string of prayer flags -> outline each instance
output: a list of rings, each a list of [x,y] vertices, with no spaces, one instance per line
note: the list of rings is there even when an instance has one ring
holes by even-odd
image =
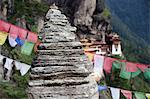
[[[37,34],[33,33],[34,32],[29,32],[28,34],[27,41],[35,43],[38,41],[38,37]]]
[[[134,92],[134,94],[136,98],[137,99],[146,99],[146,97],[144,93],[138,92]]]
[[[127,90],[121,90],[122,94],[127,98],[125,99],[132,99],[132,92]]]
[[[13,25],[11,25],[9,33],[11,34],[9,35],[15,39],[18,37],[19,33],[19,28],[17,26]]]
[[[110,87],[111,93],[112,95],[112,99],[120,99],[120,89],[116,88],[114,88]]]
[[[3,32],[0,31],[0,45],[3,45],[5,42],[7,38],[8,34],[9,33]]]
[[[17,44],[17,43],[14,38],[13,38],[10,36],[8,36],[9,43],[11,47],[15,47]]]
[[[111,94],[112,95],[112,99],[120,99],[120,90],[124,97],[125,95],[126,99],[131,99],[135,99],[136,98],[137,99],[150,99],[150,94],[149,93],[139,92],[126,90],[117,88],[109,87],[107,88],[110,88]],[[134,97],[132,96],[136,97],[134,98],[132,98]],[[101,90],[100,89],[100,91],[101,91]],[[146,97],[147,97],[148,98],[146,98]]]
[[[1,61],[3,65],[4,64],[4,68],[6,68],[9,72],[9,74],[12,70],[12,69],[15,64],[16,70],[20,70],[21,75],[23,76],[28,72],[31,67],[31,66],[17,61],[6,57],[2,55],[0,55],[0,63]],[[6,58],[6,62],[4,63],[3,63],[3,59]],[[13,63],[14,61],[14,64]]]
[[[0,21],[0,45],[3,45],[5,42],[7,38],[8,34],[8,33],[7,34],[7,36],[5,32],[8,32],[9,32],[9,38],[8,38],[10,46],[13,47],[17,46],[16,45],[16,41],[18,45],[21,46],[23,45],[25,40],[26,40],[33,43],[37,43],[38,39],[38,37],[36,33],[31,32],[24,29],[20,28],[19,27],[12,24],[10,24],[1,20]]]
[[[105,67],[103,67],[106,72],[107,73],[111,73],[112,65],[112,63],[117,59],[106,57],[105,56],[104,66]]]
[[[26,41],[22,47],[21,49],[21,53],[27,55],[31,55],[32,51],[34,47],[34,43]]]
[[[10,24],[5,22],[1,20],[0,21],[0,31],[7,32],[9,31],[11,25]]]
[[[23,40],[25,40],[27,36],[28,33],[27,30],[20,28],[19,29],[19,38]]]

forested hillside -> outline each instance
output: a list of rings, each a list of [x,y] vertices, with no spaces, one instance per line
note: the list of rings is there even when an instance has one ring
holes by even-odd
[[[122,38],[123,48],[124,53],[128,60],[135,61],[145,63],[150,63],[150,38],[149,19],[149,14],[150,8],[149,10],[150,5],[150,1],[148,0],[110,0],[106,0],[106,3],[111,12],[111,25],[113,26],[113,30],[119,33]]]

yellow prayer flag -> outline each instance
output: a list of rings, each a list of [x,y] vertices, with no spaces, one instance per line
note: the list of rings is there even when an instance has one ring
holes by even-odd
[[[0,31],[0,45],[3,45],[5,42],[7,38],[8,34],[9,33],[3,32]]]

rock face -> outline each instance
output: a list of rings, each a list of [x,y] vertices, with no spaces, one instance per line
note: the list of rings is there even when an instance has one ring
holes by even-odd
[[[93,22],[92,16],[96,8],[96,0],[82,0],[81,4],[80,4],[78,9],[74,16],[75,17],[74,22],[74,23],[76,26],[79,25],[92,26],[92,22]]]
[[[88,75],[92,72],[93,68],[91,63],[84,54],[83,49],[82,51],[81,43],[77,40],[76,39],[76,35],[72,32],[76,32],[76,28],[71,26],[65,15],[60,12],[57,7],[53,5],[48,12],[46,16],[46,21],[42,30],[39,36],[42,40],[42,43],[39,45],[38,50],[37,58],[35,59],[33,63],[31,72],[29,85],[28,92],[29,99],[98,99],[97,85],[96,82]]]
[[[61,9],[67,16],[70,19],[71,23],[75,25],[78,29],[76,33],[80,40],[81,39],[94,39],[99,40],[105,42],[103,39],[105,39],[105,36],[110,33],[111,29],[110,22],[110,17],[109,15],[107,16],[108,13],[105,7],[104,0],[44,0],[46,1],[50,4],[54,3],[61,8]]]

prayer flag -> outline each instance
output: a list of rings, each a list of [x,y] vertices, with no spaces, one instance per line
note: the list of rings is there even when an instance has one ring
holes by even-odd
[[[14,47],[18,44],[17,43],[14,38],[13,39],[10,35],[8,38],[10,46],[13,47]]]
[[[132,79],[133,78],[137,76],[141,73],[141,70],[138,69],[136,72],[132,72],[131,75]]]
[[[94,72],[101,76],[103,75],[103,66],[104,60],[104,56],[96,55],[94,57]]]
[[[0,31],[7,32],[9,31],[11,25],[8,23],[1,20],[0,21]]]
[[[11,25],[10,32],[9,32],[11,37],[15,39],[18,37],[19,32],[19,28],[17,26],[13,25]]]
[[[26,41],[22,47],[21,49],[21,53],[27,55],[31,55],[32,51],[34,47],[34,43],[30,42],[28,42]]]
[[[146,99],[146,95],[145,97],[144,93],[138,92],[134,92],[136,99]]]
[[[5,42],[7,38],[8,34],[9,33],[4,32],[0,32],[0,45],[3,45]]]
[[[27,36],[27,32],[28,34],[27,30],[20,28],[19,29],[19,38],[23,40],[25,40]]]
[[[136,64],[135,63],[127,62],[126,63],[126,68],[127,72],[136,72],[138,69]]]
[[[141,71],[145,72],[145,70],[149,67],[147,65],[141,64],[137,64],[137,66]]]
[[[145,78],[150,80],[150,68],[147,68],[144,73],[144,76]]]
[[[37,42],[38,38],[37,34],[36,34],[32,32],[28,32],[28,34],[27,41],[35,43]]]
[[[18,36],[15,41],[16,41],[19,46],[23,46],[23,45],[25,41],[20,39]]]
[[[112,88],[111,86],[110,91],[111,89],[112,98],[115,99],[120,99],[120,89],[116,88]]]
[[[105,57],[104,64],[104,71],[105,69],[106,73],[110,73],[111,72],[112,64],[116,59],[111,58],[107,57]]]
[[[127,72],[126,69],[125,65],[126,67],[126,63],[124,62],[123,61],[122,66],[120,74],[120,77],[126,79],[128,79],[128,81],[131,77],[131,72]]]
[[[132,92],[130,91],[125,90],[121,90],[122,94],[127,98],[125,99],[132,99]]]

